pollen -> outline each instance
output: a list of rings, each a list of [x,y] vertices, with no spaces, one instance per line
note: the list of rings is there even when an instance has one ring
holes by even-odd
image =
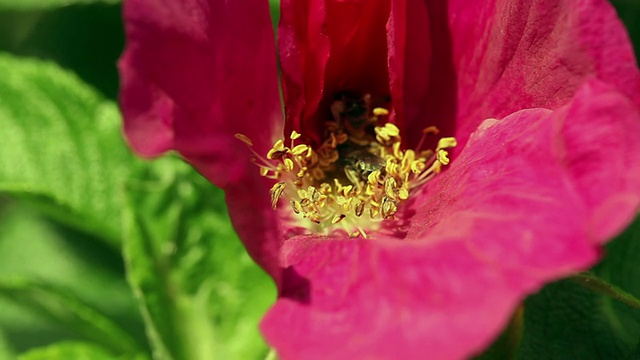
[[[400,129],[388,120],[390,112],[386,107],[373,106],[370,94],[357,98],[340,96],[330,106],[331,119],[326,122],[324,140],[320,145],[315,146],[305,143],[303,134],[293,131],[287,140],[281,139],[276,141],[264,157],[254,151],[255,161],[259,167],[260,175],[276,181],[270,191],[271,204],[274,209],[280,209],[291,220],[315,233],[330,233],[334,231],[343,231],[351,237],[370,237],[365,230],[377,230],[382,222],[397,219],[398,212],[416,189],[426,183],[450,163],[448,150],[456,146],[456,138],[444,137],[439,140],[435,150],[420,150],[426,136],[438,134],[438,128],[431,126],[424,129],[423,136],[416,149],[404,149]],[[238,133],[235,137],[251,148],[254,144],[247,136]],[[290,206],[278,207],[284,197]]]

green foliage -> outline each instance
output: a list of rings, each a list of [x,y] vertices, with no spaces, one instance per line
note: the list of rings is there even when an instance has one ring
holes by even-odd
[[[106,102],[95,92],[70,73],[51,63],[0,54],[0,94],[0,126],[3,130],[0,145],[0,192],[34,201],[62,221],[103,238],[115,246],[119,243],[121,226],[119,212],[122,206],[121,186],[135,161],[122,140],[118,109],[112,102]]]
[[[473,360],[502,360],[515,359],[519,349],[523,328],[523,320],[524,309],[521,305],[513,315],[509,323],[498,338],[486,349],[479,355],[473,357]]]
[[[35,350],[22,357],[30,359],[88,353],[103,356],[96,347],[127,359],[140,353],[142,346],[122,326],[123,313],[135,319],[141,317],[122,303],[132,295],[123,291],[121,273],[105,273],[100,264],[112,250],[95,241],[96,236],[106,239],[113,247],[123,236],[129,281],[138,297],[155,357],[159,359],[263,358],[267,351],[257,329],[258,320],[275,297],[275,291],[268,277],[249,259],[230,225],[221,192],[179,160],[169,159],[148,163],[135,160],[122,140],[120,121],[116,106],[102,98],[71,74],[50,63],[0,54],[0,71],[6,75],[0,81],[0,122],[7,140],[0,143],[0,193],[27,200],[66,225],[55,225],[22,205],[4,201],[5,214],[0,214],[0,224],[4,231],[0,235],[0,306],[10,311],[0,315],[0,321],[9,325],[9,340],[21,339],[34,328],[60,327],[63,339],[73,338],[91,342],[80,346],[65,344]],[[126,190],[123,185],[136,168],[136,180],[131,180]],[[122,230],[123,219],[127,226]]]
[[[71,293],[59,288],[49,285],[26,280],[20,281],[0,281],[0,295],[10,298],[18,303],[23,304],[54,318],[59,322],[72,329],[77,333],[118,353],[125,354],[133,354],[139,351],[138,346],[133,338],[112,321],[79,299]]]
[[[124,360],[128,359],[135,360],[142,360],[146,359],[142,355],[136,356],[116,356],[102,348],[91,343],[73,342],[62,342],[45,347],[33,349],[21,355],[17,360],[104,360]]]
[[[97,3],[93,6],[75,5],[56,8],[45,11],[0,11],[0,51],[8,52],[20,57],[34,57],[52,61],[65,69],[71,70],[86,83],[111,100],[116,99],[118,90],[118,76],[115,64],[122,51],[124,40],[124,31],[122,21],[122,4],[107,4]]]
[[[65,293],[82,300],[97,311],[103,313],[129,331],[139,333],[143,327],[136,308],[135,303],[123,275],[123,265],[118,253],[87,235],[56,224],[40,215],[31,207],[13,201],[8,203],[0,197],[0,284],[43,284],[57,288],[65,289]],[[37,305],[38,299],[22,301],[25,295],[37,295],[37,291],[28,291],[23,286],[22,297],[10,297],[0,290],[0,323],[12,345],[18,350],[22,350],[62,339],[86,339],[86,337],[70,324],[65,323],[65,317],[56,317]],[[144,342],[143,336],[138,336],[139,342]]]
[[[125,226],[124,253],[128,271],[128,278],[141,304],[147,325],[147,331],[156,359],[190,360],[231,359],[261,359],[268,351],[260,338],[257,327],[258,319],[275,297],[275,290],[268,277],[255,266],[244,251],[230,224],[223,200],[223,194],[187,165],[174,158],[166,158],[153,163],[139,174],[139,179],[131,182],[127,188],[127,205],[125,209]]]
[[[561,359],[568,358],[586,360],[595,359],[636,359],[640,353],[640,309],[632,307],[616,299],[632,296],[640,297],[640,219],[622,235],[608,245],[605,259],[591,271],[594,276],[615,286],[595,292],[593,286],[584,286],[581,279],[567,279],[548,285],[537,294],[528,298],[525,304],[525,321],[524,334],[520,349],[519,359]],[[615,287],[623,288],[626,293],[612,295],[610,291],[616,291]]]
[[[0,326],[0,359],[9,360],[11,360],[15,358],[15,356],[14,352],[5,335],[2,328]]]
[[[611,2],[615,7],[628,32],[637,54],[640,52],[640,1],[636,0],[611,0]],[[640,56],[636,55],[638,63],[640,64]]]
[[[103,3],[112,4],[119,3],[121,0],[0,0],[0,10],[41,10],[66,6],[78,4],[85,5]]]

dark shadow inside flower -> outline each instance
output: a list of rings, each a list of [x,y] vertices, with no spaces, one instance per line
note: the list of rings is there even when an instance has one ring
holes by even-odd
[[[302,304],[311,304],[311,284],[309,280],[299,274],[293,266],[289,266],[282,270],[282,277],[283,285],[280,291],[280,297],[292,300]]]

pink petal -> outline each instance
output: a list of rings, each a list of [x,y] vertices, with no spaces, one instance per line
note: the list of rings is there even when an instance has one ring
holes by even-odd
[[[415,147],[425,127],[436,125],[446,137],[454,134],[455,122],[451,120],[455,117],[456,77],[452,59],[452,46],[448,20],[446,2],[439,1],[411,0],[406,1],[394,0],[392,4],[391,13],[388,29],[388,52],[391,95],[396,116],[396,122],[403,131],[402,138],[407,140],[408,148]]]
[[[640,122],[638,116],[639,110],[638,106],[619,93],[601,83],[591,82],[581,88],[573,104],[564,115],[568,119],[582,119],[582,121],[565,121],[561,129],[565,144],[558,144],[557,152],[564,155],[564,162],[570,175],[576,183],[576,190],[584,197],[585,206],[592,211],[589,221],[589,236],[593,241],[601,243],[610,239],[622,231],[635,218],[640,200]]]
[[[330,117],[329,107],[334,95],[338,92],[348,90],[384,95],[388,95],[386,24],[389,18],[389,2],[384,0],[353,0],[349,1],[329,0],[282,0],[281,5],[282,10],[278,36],[287,123],[287,133],[294,129],[300,132],[314,144],[320,143],[324,124]]]
[[[279,285],[281,280],[280,255],[280,246],[285,230],[277,213],[271,207],[269,196],[269,190],[274,182],[261,176],[246,177],[243,182],[231,185],[225,189],[225,198],[232,224],[252,259],[257,263],[274,279],[275,283]],[[227,239],[211,239],[222,241],[227,241]],[[233,258],[228,261],[235,261]]]
[[[594,226],[610,221],[620,226],[635,211],[629,206],[620,208],[623,213],[602,215],[603,209],[619,203],[618,198],[624,194],[636,210],[640,200],[640,161],[639,157],[640,132],[620,134],[629,124],[635,130],[640,122],[637,106],[619,92],[598,82],[583,86],[572,103],[555,111],[534,109],[520,111],[500,120],[487,120],[477,129],[460,155],[410,206],[416,212],[410,221],[403,241],[380,232],[370,240],[327,239],[298,237],[285,242],[282,251],[284,272],[281,297],[263,320],[262,328],[268,342],[277,349],[283,359],[352,359],[356,358],[453,359],[469,357],[485,348],[499,332],[522,299],[545,283],[590,266],[599,258],[598,244],[610,231],[594,232]],[[602,159],[595,148],[630,162],[620,169],[617,161],[611,162],[608,177],[611,188],[596,196],[598,179],[604,165],[590,165]],[[624,138],[617,148],[605,149],[613,138]],[[600,136],[584,135],[587,128]]]
[[[539,0],[503,0],[483,1],[451,0],[449,4],[448,16],[453,47],[453,63],[456,70],[457,96],[448,98],[449,107],[456,107],[457,138],[462,145],[483,119],[490,117],[500,118],[520,109],[538,107],[554,109],[566,103],[586,80],[594,77],[613,85],[640,105],[640,79],[633,51],[624,28],[610,3],[604,0]],[[438,56],[449,49],[435,49],[431,51]],[[431,101],[444,101],[438,97]]]
[[[279,223],[269,204],[270,181],[257,175],[258,169],[251,161],[252,156],[247,146],[233,137],[238,132],[251,138],[258,153],[265,154],[276,139],[282,137],[283,120],[278,90],[275,43],[267,2],[262,0],[234,1],[211,1],[128,0],[123,4],[128,43],[119,65],[122,81],[121,105],[125,122],[125,132],[133,148],[143,156],[156,156],[170,149],[175,149],[216,185],[225,189],[231,218],[252,257],[278,280],[277,255],[280,234]]]
[[[242,133],[252,138],[259,153],[269,149],[275,136],[281,137],[282,120],[277,81],[277,73],[274,38],[267,2],[262,0],[234,1],[217,1],[187,0],[178,2],[166,0],[131,0],[124,3],[124,14],[128,43],[119,65],[122,81],[121,105],[125,121],[125,132],[133,148],[143,156],[156,156],[170,149],[176,149],[215,184],[224,187],[233,182],[239,182],[250,170],[252,175],[257,170],[249,162],[249,154],[242,143],[232,136],[236,133]]]

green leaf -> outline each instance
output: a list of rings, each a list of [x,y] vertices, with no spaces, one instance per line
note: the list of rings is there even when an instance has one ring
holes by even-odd
[[[140,351],[136,341],[116,324],[108,318],[67,291],[63,289],[50,285],[27,280],[15,280],[13,281],[0,281],[0,295],[41,312],[70,328],[87,339],[91,340],[119,354],[134,354]]]
[[[0,0],[0,10],[43,10],[53,8],[63,7],[71,5],[109,4],[119,3],[121,0]]]
[[[640,222],[640,218],[621,236],[607,245],[605,259],[590,272],[599,279],[598,291],[582,285],[574,279],[567,279],[548,285],[525,302],[525,329],[521,345],[519,358],[524,359],[556,358],[591,359],[635,359],[639,355],[640,335],[640,309],[628,306],[634,302],[625,301],[625,297],[640,297]],[[601,283],[610,283],[605,288],[620,294],[616,288],[624,290],[623,296],[613,296],[601,290]]]
[[[18,279],[28,279],[66,289],[115,321],[129,332],[135,334],[139,343],[145,344],[142,320],[124,276],[123,262],[118,252],[80,232],[75,231],[55,223],[36,212],[32,207],[17,201],[6,201],[0,197],[0,281],[12,282]],[[83,339],[83,334],[73,332],[71,328],[57,319],[43,313],[41,309],[35,308],[24,302],[19,303],[0,296],[0,321],[8,339],[17,352],[36,346],[41,346],[56,341],[72,339]]]
[[[153,346],[155,359],[191,360],[232,359],[264,359],[268,349],[260,338],[257,327],[260,317],[275,298],[275,290],[271,281],[248,257],[231,227],[223,200],[223,193],[199,175],[190,167],[175,158],[165,158],[155,162],[139,176],[139,181],[131,182],[127,189],[127,202],[125,220],[124,254],[128,269],[128,278],[138,297],[147,322],[147,334]]]
[[[44,347],[34,349],[20,355],[19,360],[107,360],[120,360],[131,359],[142,360],[146,358],[143,355],[131,356],[116,356],[99,346],[91,343],[79,342],[60,342]]]
[[[524,309],[521,305],[512,316],[511,320],[502,333],[493,343],[493,344],[479,355],[473,357],[473,360],[494,360],[492,359],[506,360],[515,359],[517,355],[523,331],[524,323]]]
[[[109,99],[116,99],[118,91],[118,73],[115,65],[124,47],[124,33],[122,21],[122,8],[120,4],[107,5],[83,6],[77,5],[43,11],[0,11],[0,52],[7,52],[21,56],[35,57],[52,61],[76,74],[84,81]]]
[[[611,0],[611,3],[615,6],[619,16],[624,23],[634,46],[637,60],[640,64],[640,3],[636,0]]]
[[[118,245],[121,231],[122,185],[135,161],[122,139],[119,114],[116,105],[106,101],[72,74],[51,63],[0,54],[0,117],[2,136],[0,143],[0,192],[32,200],[61,221],[106,239],[114,246]]]
[[[8,360],[12,360],[15,359],[14,351],[13,350],[5,336],[3,329],[0,326],[0,359]]]

